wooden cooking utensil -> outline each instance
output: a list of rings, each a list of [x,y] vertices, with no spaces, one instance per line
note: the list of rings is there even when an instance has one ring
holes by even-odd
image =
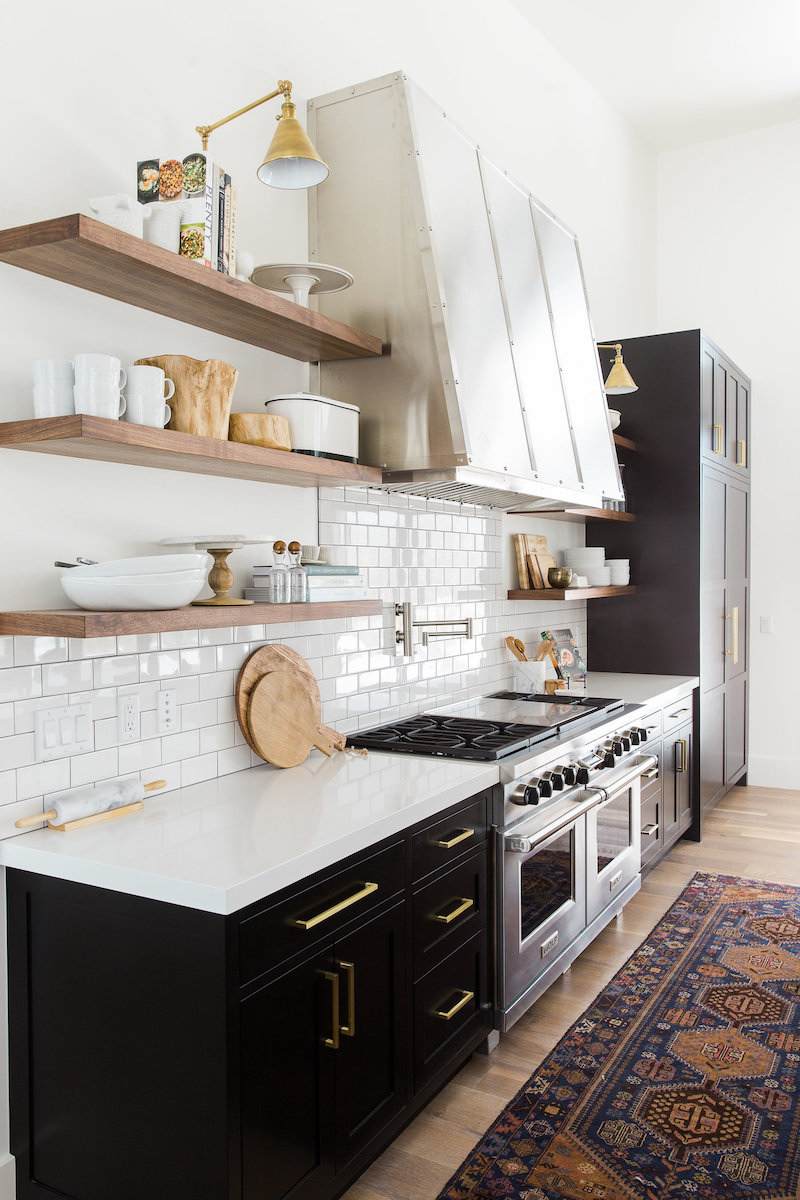
[[[321,724],[321,701],[317,680],[305,659],[292,648],[278,644],[270,644],[259,648],[247,659],[240,670],[235,689],[235,704],[238,721],[245,740],[253,751],[259,752],[252,739],[248,721],[248,707],[252,689],[261,677],[273,671],[287,671],[295,675],[305,684],[312,702],[316,721],[321,730],[337,749],[344,750],[347,736]]]
[[[505,638],[505,642],[511,652],[518,661],[524,662],[528,661],[525,652],[525,647],[521,639],[510,636]]]
[[[287,671],[273,671],[260,678],[251,691],[248,712],[248,722],[257,753],[267,761],[277,766],[287,768],[304,763],[313,745],[330,757],[336,746],[320,731],[314,712],[313,703],[303,682],[295,675]]]

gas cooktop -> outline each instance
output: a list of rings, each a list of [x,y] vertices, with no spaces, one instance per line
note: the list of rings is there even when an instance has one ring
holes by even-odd
[[[502,692],[476,701],[469,701],[438,713],[428,713],[368,729],[348,737],[348,745],[387,752],[432,755],[480,761],[494,761],[520,752],[557,736],[563,727],[621,706],[623,701],[580,697],[567,698],[554,702],[553,697]]]

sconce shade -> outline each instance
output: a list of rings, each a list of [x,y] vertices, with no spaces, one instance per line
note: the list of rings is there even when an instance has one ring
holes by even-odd
[[[619,395],[631,393],[637,391],[638,387],[624,363],[622,356],[622,348],[619,343],[611,347],[616,350],[615,358],[604,384],[604,390],[607,395]]]
[[[288,102],[282,106],[282,115],[278,121],[277,129],[263,161],[257,172],[257,176],[264,183],[281,189],[304,189],[321,183],[329,174],[328,168],[317,152],[299,121],[295,117],[295,104]]]

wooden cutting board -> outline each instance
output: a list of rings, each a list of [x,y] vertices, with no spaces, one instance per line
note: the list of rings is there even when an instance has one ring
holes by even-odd
[[[310,695],[306,686],[298,676],[287,671],[278,670],[262,676],[252,688],[248,709],[248,721],[256,752],[267,761],[282,768],[297,766],[304,762],[314,745],[328,756],[333,754],[335,746],[322,732],[318,725]]]
[[[317,680],[305,659],[292,648],[277,644],[262,646],[251,654],[240,670],[235,689],[235,703],[238,721],[245,740],[252,750],[259,753],[252,738],[248,721],[248,707],[252,689],[261,677],[273,671],[286,671],[295,675],[306,684],[313,706],[316,720],[319,725],[321,717],[321,702]],[[343,750],[346,743],[346,736],[326,726],[320,726],[324,733],[334,744],[337,749]]]

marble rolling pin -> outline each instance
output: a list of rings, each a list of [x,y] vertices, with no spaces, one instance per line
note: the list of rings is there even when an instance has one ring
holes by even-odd
[[[166,781],[160,780],[145,784],[136,779],[126,779],[113,782],[100,784],[95,788],[88,788],[56,800],[49,811],[21,818],[14,823],[18,829],[40,824],[45,819],[50,827],[62,831],[108,819],[112,819],[143,808],[143,798],[146,792],[154,791],[166,785]]]

